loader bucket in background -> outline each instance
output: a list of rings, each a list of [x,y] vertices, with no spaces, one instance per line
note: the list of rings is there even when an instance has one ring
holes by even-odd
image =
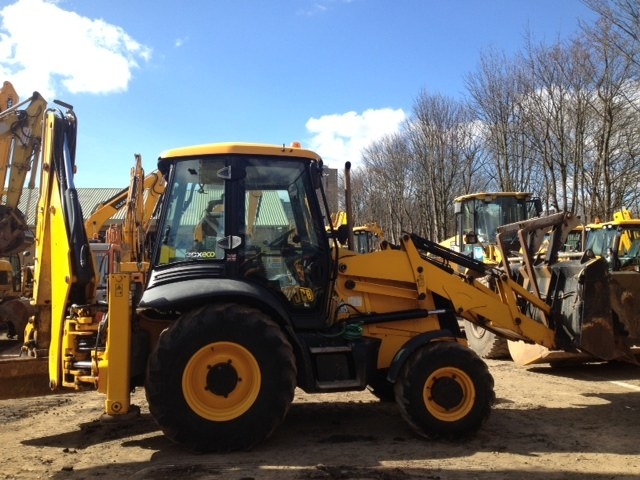
[[[565,322],[557,327],[558,345],[564,347],[567,352],[574,351],[589,355],[599,360],[621,360],[637,363],[628,345],[620,340],[621,333],[614,323],[613,294],[614,289],[606,261],[600,257],[582,262],[567,261],[557,263],[553,267],[560,279],[554,292],[555,311],[561,312]]]
[[[635,345],[640,345],[640,273],[633,271],[615,271],[610,273],[610,297],[612,308],[623,326],[625,331],[628,335],[629,341]]]
[[[547,364],[560,365],[618,360],[637,364],[638,349],[632,349],[633,343],[624,340],[628,338],[621,330],[614,320],[616,316],[623,322],[630,334],[632,330],[627,325],[638,325],[640,306],[640,282],[636,282],[636,288],[631,276],[611,276],[605,261],[599,258],[584,262],[576,261],[559,262],[550,268],[551,276],[537,275],[539,280],[543,279],[548,285],[540,283],[541,290],[551,297],[555,319],[562,319],[560,324],[555,325],[557,344],[557,349],[551,350],[540,345],[518,341],[508,341],[509,352],[514,362],[521,365]]]

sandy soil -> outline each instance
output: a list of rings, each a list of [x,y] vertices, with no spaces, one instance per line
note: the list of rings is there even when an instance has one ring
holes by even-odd
[[[100,421],[104,397],[92,392],[0,401],[0,438],[3,459],[0,479],[91,479],[96,478],[141,480],[187,478],[191,479],[274,480],[366,479],[379,480],[564,479],[640,479],[639,431],[640,427],[640,368],[622,364],[600,364],[561,369],[517,367],[510,362],[488,361],[496,382],[497,403],[489,420],[473,439],[458,443],[428,441],[416,437],[401,418],[394,403],[380,402],[368,392],[310,395],[299,392],[285,421],[269,440],[249,452],[197,455],[171,443],[157,428],[147,410],[143,391],[134,392],[132,402],[141,407],[141,415],[128,423],[104,423]]]

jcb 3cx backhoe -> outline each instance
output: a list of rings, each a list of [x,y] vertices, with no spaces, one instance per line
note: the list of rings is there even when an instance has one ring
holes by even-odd
[[[96,389],[106,395],[104,414],[112,418],[126,418],[137,409],[130,404],[130,389],[144,384],[151,414],[168,437],[196,451],[221,451],[251,448],[268,437],[285,417],[297,387],[311,393],[361,390],[369,386],[382,397],[393,396],[404,418],[418,434],[431,438],[459,438],[475,432],[488,417],[494,399],[493,380],[485,363],[467,346],[458,326],[457,315],[515,339],[522,339],[552,348],[595,349],[602,358],[615,356],[611,311],[607,302],[606,263],[597,257],[581,263],[555,262],[549,250],[544,260],[528,255],[521,271],[512,274],[490,269],[482,263],[410,233],[404,234],[399,245],[384,244],[382,251],[360,254],[337,246],[334,231],[327,235],[328,206],[322,190],[323,161],[316,153],[298,147],[227,143],[196,146],[165,151],[158,160],[158,169],[167,180],[151,262],[135,260],[120,263],[120,272],[110,274],[107,305],[95,301],[95,274],[73,182],[76,123],[73,111],[48,110],[44,136],[41,193],[38,214],[34,301],[38,310],[27,345],[34,362],[46,357],[51,389]],[[562,237],[574,218],[558,214],[543,224],[515,226],[534,252],[540,230]],[[489,275],[492,279],[491,289],[473,278]],[[471,273],[459,274],[456,262]]]

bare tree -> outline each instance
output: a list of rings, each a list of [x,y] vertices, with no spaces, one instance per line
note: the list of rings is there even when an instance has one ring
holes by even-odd
[[[402,230],[414,231],[417,227],[415,218],[412,214],[412,204],[416,191],[412,159],[407,144],[403,135],[397,134],[385,137],[371,144],[365,149],[362,155],[366,179],[361,182],[363,188],[359,191],[361,196],[356,202],[363,206],[360,215],[366,215],[367,220],[378,222],[384,230],[386,238],[393,243],[398,243]]]
[[[504,191],[524,191],[530,189],[531,172],[533,171],[531,159],[527,155],[528,140],[525,132],[526,116],[526,106],[525,101],[529,84],[522,82],[523,77],[522,70],[523,66],[519,60],[507,58],[504,53],[490,51],[482,54],[479,70],[466,76],[466,85],[471,98],[471,106],[476,116],[483,126],[484,143],[490,168],[488,172],[495,180],[495,188]]]
[[[583,25],[585,34],[597,44],[605,44],[619,54],[626,58],[628,62],[634,65],[634,75],[637,79],[640,74],[640,3],[636,0],[583,0],[583,3],[599,15],[599,21],[595,26],[589,25]]]
[[[418,210],[414,210],[414,215],[421,219],[421,233],[433,239],[444,239],[452,230],[452,217],[453,199],[460,194],[465,193],[465,189],[476,185],[478,168],[476,163],[479,149],[474,132],[473,118],[466,104],[441,95],[432,95],[422,92],[417,98],[406,134],[409,142],[413,159],[416,165]]]
[[[587,137],[586,126],[588,122],[589,99],[591,95],[593,72],[587,49],[581,42],[576,41],[567,46],[560,43],[552,46],[539,45],[535,46],[530,42],[527,48],[525,77],[523,81],[530,82],[527,97],[526,121],[527,127],[524,131],[528,138],[528,147],[526,154],[534,165],[541,166],[542,183],[538,192],[546,201],[548,209],[575,211],[580,209],[579,193],[583,183],[582,173],[585,141]]]
[[[634,103],[638,84],[633,80],[638,67],[631,55],[622,55],[618,44],[610,40],[615,37],[609,21],[599,21],[600,34],[587,37],[591,40],[590,53],[594,73],[591,100],[592,118],[591,156],[587,157],[587,163],[584,170],[585,189],[591,196],[590,214],[610,218],[614,211],[637,201],[638,167],[638,123],[640,112]]]

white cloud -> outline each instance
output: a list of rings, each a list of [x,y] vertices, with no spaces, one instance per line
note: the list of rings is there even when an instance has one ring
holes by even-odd
[[[352,3],[353,0],[313,0],[309,2],[308,1],[309,5],[304,5],[302,9],[298,10],[298,15],[311,16],[318,14],[322,14],[327,12],[333,8],[342,4],[347,4]]]
[[[100,19],[90,19],[60,8],[55,0],[20,0],[0,10],[0,79],[11,81],[23,98],[26,92],[39,91],[46,99],[53,99],[63,88],[72,93],[107,93],[125,91],[131,78],[133,69],[138,67],[140,61],[148,61],[151,55],[151,49],[139,43],[128,35],[122,28],[108,23]]]
[[[350,161],[354,169],[360,164],[362,150],[373,142],[387,135],[398,132],[406,117],[405,112],[401,109],[383,108],[385,109],[369,109],[360,114],[353,111],[342,114],[325,115],[318,118],[310,118],[306,124],[307,130],[313,135],[309,143],[310,148],[317,152],[322,156],[325,163],[332,168],[342,169],[346,161]]]

